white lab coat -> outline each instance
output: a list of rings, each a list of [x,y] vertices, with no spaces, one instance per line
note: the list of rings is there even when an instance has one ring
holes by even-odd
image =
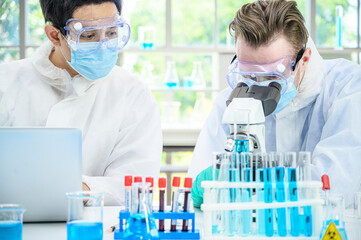
[[[32,58],[17,61],[0,65],[0,126],[26,126],[67,127],[78,128],[82,130],[83,180],[91,190],[105,192],[105,205],[118,205],[124,203],[124,175],[158,176],[160,169],[160,165],[162,149],[162,136],[158,106],[152,94],[145,84],[119,66],[115,66],[109,75],[96,81],[90,81],[79,75],[72,78],[67,71],[56,67],[49,61],[49,56],[53,48],[51,43],[46,43],[38,49]]]
[[[361,177],[361,126],[360,122],[361,116],[361,67],[349,61],[343,59],[329,60],[323,60],[311,40],[308,44],[312,52],[310,63],[308,64],[304,78],[300,86],[298,94],[286,108],[277,114],[268,116],[265,123],[266,133],[266,152],[277,151],[281,152],[290,151],[310,151],[312,155],[312,177],[319,181],[324,173],[330,176],[331,191],[344,194],[348,205],[352,200],[352,194],[360,189]],[[212,152],[219,152],[224,151],[226,139],[229,134],[229,129],[227,125],[222,124],[222,117],[226,107],[226,101],[233,89],[227,88],[220,93],[216,99],[212,110],[199,136],[188,172],[188,176],[193,177],[212,164]]]

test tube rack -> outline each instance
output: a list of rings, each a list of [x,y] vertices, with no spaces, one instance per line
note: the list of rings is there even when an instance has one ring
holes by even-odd
[[[175,212],[167,211],[161,212],[157,211],[153,211],[153,217],[158,220],[164,220],[168,219],[173,220],[191,220],[192,224],[192,228],[190,230],[186,231],[179,230],[175,231],[166,230],[164,231],[159,231],[159,240],[166,239],[187,239],[196,240],[200,239],[200,235],[199,230],[195,229],[195,212]],[[119,214],[120,227],[114,231],[114,239],[123,239],[125,232],[125,226],[124,224],[130,216],[130,212],[122,210]]]
[[[204,235],[201,239],[208,240],[219,240],[252,239],[262,240],[271,239],[277,239],[312,240],[319,240],[320,234],[322,227],[322,207],[323,201],[320,197],[320,190],[322,187],[322,183],[317,181],[301,182],[297,182],[297,192],[299,192],[303,189],[308,191],[308,197],[306,198],[301,197],[296,201],[290,201],[286,198],[286,202],[278,202],[274,201],[269,203],[258,201],[254,198],[249,202],[241,202],[223,203],[218,201],[216,195],[218,190],[245,189],[260,189],[264,188],[264,183],[254,182],[203,181],[201,185],[204,189],[204,202],[201,206],[201,210],[203,211],[204,227],[203,231]],[[274,215],[276,215],[276,209],[283,208],[289,209],[293,207],[306,207],[311,205],[312,213],[312,236],[306,236],[301,234],[298,236],[291,236],[289,233],[289,224],[287,224],[287,236],[280,237],[277,233],[277,227],[274,223],[274,232],[273,236],[268,236],[257,234],[255,230],[254,232],[255,226],[253,222],[252,232],[248,234],[231,234],[226,230],[223,232],[214,231],[214,224],[213,222],[217,213],[244,210],[259,210],[272,209]],[[275,192],[276,184],[272,182],[272,187],[273,195]],[[288,183],[285,183],[285,192],[289,192]],[[235,223],[227,222],[224,226]]]

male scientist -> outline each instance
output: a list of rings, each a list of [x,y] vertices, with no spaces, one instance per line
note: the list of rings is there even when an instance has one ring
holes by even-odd
[[[236,59],[232,62],[227,78],[230,87],[222,91],[215,101],[214,106],[201,132],[196,145],[188,173],[192,177],[197,176],[191,192],[195,207],[199,207],[203,201],[203,189],[199,184],[204,180],[211,180],[212,174],[211,162],[212,158],[212,152],[223,152],[226,140],[230,132],[229,127],[221,122],[226,108],[226,102],[232,90],[238,83],[233,79],[241,79],[248,85],[264,85],[257,79],[242,78],[236,76],[256,69],[265,75],[269,73],[280,72],[284,75],[280,100],[274,112],[265,118],[266,152],[307,151],[312,152],[311,169],[314,180],[320,180],[322,174],[328,174],[330,178],[332,191],[344,194],[346,198],[346,202],[350,202],[352,193],[359,190],[361,178],[361,127],[360,123],[361,113],[361,69],[358,65],[344,59],[330,60],[322,60],[304,25],[304,18],[298,9],[295,1],[275,0],[261,0],[244,5],[239,9],[229,27],[234,33],[236,49]],[[280,70],[279,63],[285,67]],[[263,83],[268,85],[270,81]]]
[[[83,189],[105,192],[105,205],[118,205],[124,203],[124,175],[150,175],[155,176],[159,175],[162,146],[162,139],[158,106],[152,94],[145,84],[116,64],[119,50],[127,44],[130,34],[129,26],[120,16],[122,4],[120,0],[41,0],[40,2],[45,20],[49,24],[44,27],[49,41],[40,47],[31,58],[0,65],[0,126],[23,126],[68,127],[82,129],[83,157]]]

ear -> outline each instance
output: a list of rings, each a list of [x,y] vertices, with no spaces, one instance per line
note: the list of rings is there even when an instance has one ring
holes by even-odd
[[[46,25],[44,29],[46,34],[48,38],[53,44],[55,46],[60,46],[60,39],[61,35],[60,30],[55,27],[52,25]]]
[[[301,65],[300,67],[300,71],[304,72],[305,71],[308,64],[310,60],[312,52],[310,48],[306,48],[304,53],[301,59],[303,61],[300,61]]]

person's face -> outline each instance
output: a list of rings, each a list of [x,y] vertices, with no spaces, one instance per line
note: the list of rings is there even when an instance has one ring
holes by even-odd
[[[287,55],[294,56],[295,51],[290,43],[286,39],[283,35],[281,35],[267,45],[263,45],[256,48],[249,45],[246,42],[242,37],[238,37],[236,41],[236,52],[238,60],[242,62],[255,63],[268,63],[273,62]],[[296,79],[295,75],[295,82],[299,82]],[[291,73],[295,74],[296,70]],[[297,59],[293,59],[294,61]]]
[[[111,2],[105,2],[101,4],[95,4],[85,5],[75,10],[72,17],[73,18],[88,20],[100,19],[101,18],[111,17],[118,13],[118,12],[117,8],[115,4]],[[64,54],[68,61],[72,60],[71,59],[70,49],[65,39],[61,37],[61,47]]]

